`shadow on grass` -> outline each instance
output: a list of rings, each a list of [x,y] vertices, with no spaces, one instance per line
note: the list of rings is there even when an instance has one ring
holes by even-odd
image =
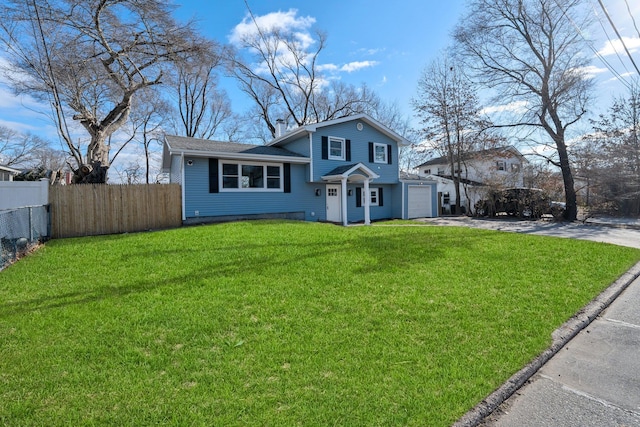
[[[114,271],[121,270],[119,274],[126,273],[126,269],[152,268],[154,274],[168,274],[167,278],[151,279],[148,275],[131,283],[101,285],[86,291],[68,292],[21,301],[0,304],[0,318],[34,312],[92,303],[173,286],[188,286],[213,280],[216,285],[223,286],[225,278],[246,277],[247,287],[254,281],[252,277],[272,279],[275,287],[280,279],[270,270],[275,266],[280,270],[289,268],[294,273],[315,276],[323,271],[319,266],[316,272],[304,270],[313,265],[344,269],[344,280],[349,280],[349,275],[355,274],[360,276],[380,272],[412,269],[415,265],[425,266],[442,258],[448,250],[455,248],[473,251],[474,246],[485,243],[488,237],[486,233],[448,233],[442,229],[433,229],[429,232],[412,232],[405,230],[362,228],[343,229],[339,227],[334,240],[319,242],[299,236],[291,240],[284,236],[278,241],[265,240],[258,242],[223,244],[219,246],[181,247],[159,249],[136,241],[126,247],[127,251],[118,256]],[[105,242],[127,239],[127,235],[104,237],[91,243],[103,248]],[[57,246],[84,245],[83,241],[75,239],[65,239],[56,243]],[[83,267],[67,266],[72,271]],[[87,244],[82,250],[89,250]],[[328,260],[335,260],[331,266]],[[201,236],[194,236],[195,241]]]

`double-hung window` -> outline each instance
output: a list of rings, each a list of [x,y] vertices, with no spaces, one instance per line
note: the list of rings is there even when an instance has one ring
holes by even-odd
[[[382,163],[386,164],[388,162],[387,151],[387,144],[374,143],[373,145],[374,151],[374,162],[377,163]]]
[[[224,161],[221,170],[222,191],[282,191],[283,178],[282,173],[283,169],[281,164],[244,163],[240,162]]]
[[[370,195],[370,206],[379,206],[379,189],[377,188],[371,188],[369,189]],[[365,206],[365,201],[366,193],[362,190],[361,195],[362,199],[361,200],[360,206]]]
[[[332,160],[345,160],[345,140],[342,138],[332,137],[328,137],[328,158]]]

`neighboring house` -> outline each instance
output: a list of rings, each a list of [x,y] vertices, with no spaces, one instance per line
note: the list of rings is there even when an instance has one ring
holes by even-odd
[[[400,179],[398,163],[398,146],[409,144],[406,140],[368,116],[362,114],[355,116],[302,126],[285,133],[281,122],[278,127],[279,136],[265,146],[212,141],[174,136],[166,136],[163,151],[163,171],[169,173],[171,183],[181,183],[183,202],[183,219],[186,223],[250,218],[278,217],[314,221],[325,221],[345,224],[363,222],[368,225],[373,219],[431,217],[437,215],[437,195],[435,182],[422,179]]]
[[[0,181],[13,181],[14,176],[20,173],[20,171],[9,167],[7,166],[0,165]]]
[[[525,183],[525,169],[528,161],[514,146],[508,146],[467,153],[462,162],[461,169],[462,184],[460,189],[461,197],[460,205],[465,207],[465,211],[472,209],[476,202],[483,197],[484,188],[488,186],[504,188],[523,187]],[[437,186],[440,197],[441,213],[453,213],[452,208],[456,203],[456,195],[452,171],[447,156],[432,159],[422,164],[417,167],[418,175],[425,178],[432,179],[438,182]],[[457,170],[453,171],[457,175]]]

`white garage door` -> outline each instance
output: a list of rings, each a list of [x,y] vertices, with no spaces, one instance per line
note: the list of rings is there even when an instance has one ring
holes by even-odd
[[[431,186],[424,186],[410,185],[408,188],[408,218],[432,217],[431,190]]]

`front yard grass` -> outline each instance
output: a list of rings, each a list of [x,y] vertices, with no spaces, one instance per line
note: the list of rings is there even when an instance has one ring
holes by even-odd
[[[205,425],[209,426],[374,425],[447,426],[456,420],[549,345],[552,332],[640,258],[640,250],[591,242],[451,227],[339,227],[325,224],[261,221],[202,226],[159,232],[51,241],[37,252],[0,273],[0,425]]]

